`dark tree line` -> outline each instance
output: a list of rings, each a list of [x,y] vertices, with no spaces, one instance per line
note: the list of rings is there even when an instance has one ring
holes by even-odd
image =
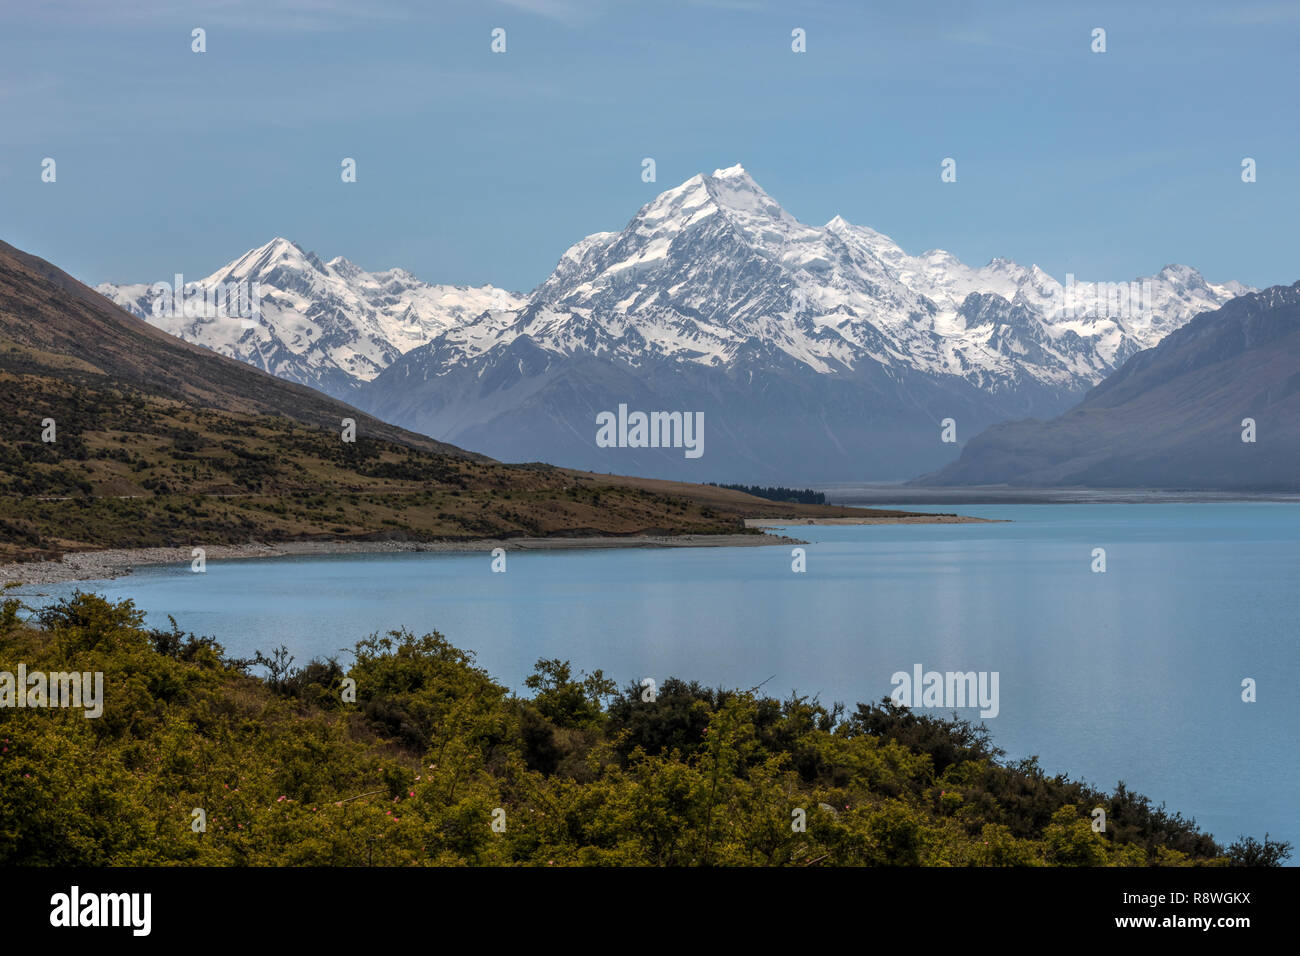
[[[753,486],[738,484],[729,484],[709,483],[717,487],[743,492],[758,497],[773,501],[820,505],[825,503],[825,494],[811,489],[796,489],[779,486],[775,487]]]

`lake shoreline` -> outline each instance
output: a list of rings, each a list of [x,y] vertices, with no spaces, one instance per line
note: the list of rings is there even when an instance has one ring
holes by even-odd
[[[297,556],[405,553],[477,553],[502,548],[508,551],[558,551],[588,549],[796,546],[808,544],[800,539],[765,532],[760,534],[587,536],[457,540],[417,542],[394,540],[317,540],[206,546],[204,560],[215,561]],[[109,549],[68,553],[59,560],[0,563],[0,584],[19,581],[24,585],[54,584],[75,581],[109,580],[128,575],[137,567],[190,563],[193,559],[192,548],[173,547],[167,548]],[[744,519],[747,529],[807,525],[856,525],[979,523],[989,520],[955,515],[917,515],[899,516],[868,516],[848,518],[818,518]]]
[[[602,536],[487,539],[418,542],[404,541],[296,541],[271,544],[217,545],[204,548],[205,561],[214,561],[303,556],[408,553],[478,553],[500,548],[510,551],[557,551],[586,549],[737,547],[807,544],[797,539],[771,534],[738,534],[726,535],[628,536],[624,537]],[[192,548],[110,549],[68,553],[60,560],[0,564],[0,584],[16,581],[26,585],[54,584],[74,581],[109,580],[129,575],[135,567],[190,563],[193,559]]]
[[[906,516],[881,516],[773,519],[744,519],[745,527],[752,528],[811,526],[886,525],[929,524],[1000,523],[1007,519],[991,519],[951,514],[914,514]]]

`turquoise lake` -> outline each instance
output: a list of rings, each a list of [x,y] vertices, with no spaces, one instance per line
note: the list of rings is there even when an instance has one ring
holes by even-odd
[[[678,676],[716,685],[752,687],[782,698],[792,691],[850,705],[887,696],[896,671],[997,671],[1000,713],[985,722],[1012,759],[1037,754],[1043,767],[1111,790],[1118,780],[1196,821],[1225,845],[1241,834],[1300,842],[1300,762],[1296,761],[1300,713],[1300,503],[1161,504],[988,505],[930,508],[1010,521],[996,524],[909,526],[794,527],[785,532],[807,541],[807,572],[792,573],[790,547],[509,552],[507,573],[492,573],[490,555],[434,553],[210,561],[205,575],[183,566],[147,568],[117,580],[44,587],[24,594],[31,604],[80,589],[134,600],[158,627],[172,614],[184,630],[217,637],[235,657],[285,644],[301,663],[314,656],[335,655],[370,633],[403,627],[419,633],[437,629],[476,658],[496,679],[518,690],[538,657],[560,657],[587,671],[600,668],[620,683]],[[1242,702],[1244,678],[1256,680],[1258,702]],[[1106,573],[1092,572],[1094,548],[1106,549]]]

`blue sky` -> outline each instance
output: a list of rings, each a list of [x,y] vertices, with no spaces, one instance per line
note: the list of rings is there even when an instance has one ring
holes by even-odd
[[[544,279],[566,247],[588,233],[622,228],[642,203],[692,175],[739,163],[797,219],[820,225],[836,214],[891,235],[909,254],[940,246],[976,265],[1000,255],[1083,278],[1121,281],[1184,261],[1211,278],[1266,285],[1299,280],[1300,148],[1296,102],[1300,3],[921,3],[569,0],[445,2],[238,0],[223,2],[55,0],[0,4],[0,237],[90,281],[156,281],[179,271],[197,277],[280,234],[328,258],[342,254],[370,270],[402,265],[427,281],[499,285],[525,291]],[[340,182],[343,157],[358,160],[358,182]],[[957,159],[957,183],[940,182],[942,158]],[[193,27],[207,30],[207,53],[190,52]],[[507,53],[490,52],[490,31],[506,29]],[[1107,30],[1107,53],[1089,50],[1094,27]],[[641,182],[642,158],[656,159],[657,183]],[[807,30],[807,53],[790,51],[793,28]],[[44,157],[57,161],[57,183],[40,182]],[[1258,182],[1241,182],[1241,161],[1257,161]]]

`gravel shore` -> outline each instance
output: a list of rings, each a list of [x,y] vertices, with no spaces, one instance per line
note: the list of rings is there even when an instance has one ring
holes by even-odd
[[[998,523],[1000,519],[989,519],[950,514],[915,514],[907,516],[879,516],[787,519],[745,519],[745,527],[758,528],[791,526],[917,524],[980,523]]]
[[[738,534],[734,535],[712,535],[522,538],[424,542],[384,541],[313,541],[204,547],[206,561],[212,561],[309,555],[420,552],[483,552],[498,548],[513,550],[562,550],[587,549],[768,546],[806,544],[798,539],[768,534]],[[29,586],[70,581],[111,579],[129,574],[133,568],[152,565],[190,563],[193,557],[191,548],[148,548],[103,550],[68,554],[60,561],[49,561],[0,564],[0,584],[15,580]]]
[[[481,552],[499,548],[510,550],[548,550],[707,547],[739,547],[789,545],[802,545],[808,542],[784,536],[767,533],[722,535],[548,537],[421,542],[397,541],[309,541],[205,547],[205,559],[211,561],[310,555],[419,552]],[[127,575],[137,566],[190,563],[193,557],[191,548],[148,548],[144,549],[116,549],[70,553],[58,561],[27,562],[0,564],[0,584],[16,581],[29,586],[83,580],[105,580]],[[754,528],[805,525],[852,525],[975,523],[990,520],[947,514],[909,516],[789,519],[745,519],[745,527]]]

